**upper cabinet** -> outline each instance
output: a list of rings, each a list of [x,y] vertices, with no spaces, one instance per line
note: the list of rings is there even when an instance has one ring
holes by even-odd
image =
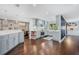
[[[19,29],[25,31],[26,30],[26,26],[27,22],[18,21],[14,20],[2,19],[0,19],[0,30],[15,30]],[[28,28],[27,27],[27,29],[28,29]]]
[[[39,19],[35,18],[34,20],[33,18],[33,25],[37,27],[43,27],[47,26],[47,22],[44,20]]]
[[[35,31],[40,30],[47,29],[48,25],[48,22],[45,20],[38,18],[33,18],[32,20],[31,18],[30,25],[30,29],[31,31]]]

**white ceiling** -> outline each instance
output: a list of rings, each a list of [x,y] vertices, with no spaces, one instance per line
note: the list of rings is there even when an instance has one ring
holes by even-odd
[[[63,15],[65,19],[68,19],[66,20],[70,19],[74,19],[74,18],[78,20],[77,18],[79,18],[79,5],[77,4],[39,4],[35,5],[31,4],[20,4],[19,7],[17,3],[17,5],[13,4],[0,4],[0,18],[4,18],[13,19],[18,19],[25,20],[29,18],[40,17],[46,19],[50,18],[51,19],[55,19],[53,18],[57,15]]]

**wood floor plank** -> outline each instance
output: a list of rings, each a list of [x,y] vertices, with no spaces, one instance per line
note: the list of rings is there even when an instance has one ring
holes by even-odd
[[[78,55],[79,53],[79,36],[69,36],[66,38],[65,39],[61,44],[55,41],[51,40],[47,40],[43,39],[35,40],[31,39],[30,41],[30,39],[26,39],[24,40],[24,44],[22,44],[17,47],[7,54],[8,55]]]

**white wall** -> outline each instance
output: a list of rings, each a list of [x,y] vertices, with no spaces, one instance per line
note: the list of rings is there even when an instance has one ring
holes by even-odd
[[[56,17],[55,15],[54,21],[49,21],[49,25],[51,23],[56,23],[58,26],[58,30],[50,30],[49,28],[48,32],[49,30],[48,35],[52,36],[54,40],[59,41],[61,40],[61,17],[62,16],[58,15]]]

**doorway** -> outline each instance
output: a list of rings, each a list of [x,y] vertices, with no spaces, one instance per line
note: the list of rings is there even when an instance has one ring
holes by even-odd
[[[19,26],[19,30],[20,28],[24,33],[24,38],[29,38],[29,22],[18,22]]]

